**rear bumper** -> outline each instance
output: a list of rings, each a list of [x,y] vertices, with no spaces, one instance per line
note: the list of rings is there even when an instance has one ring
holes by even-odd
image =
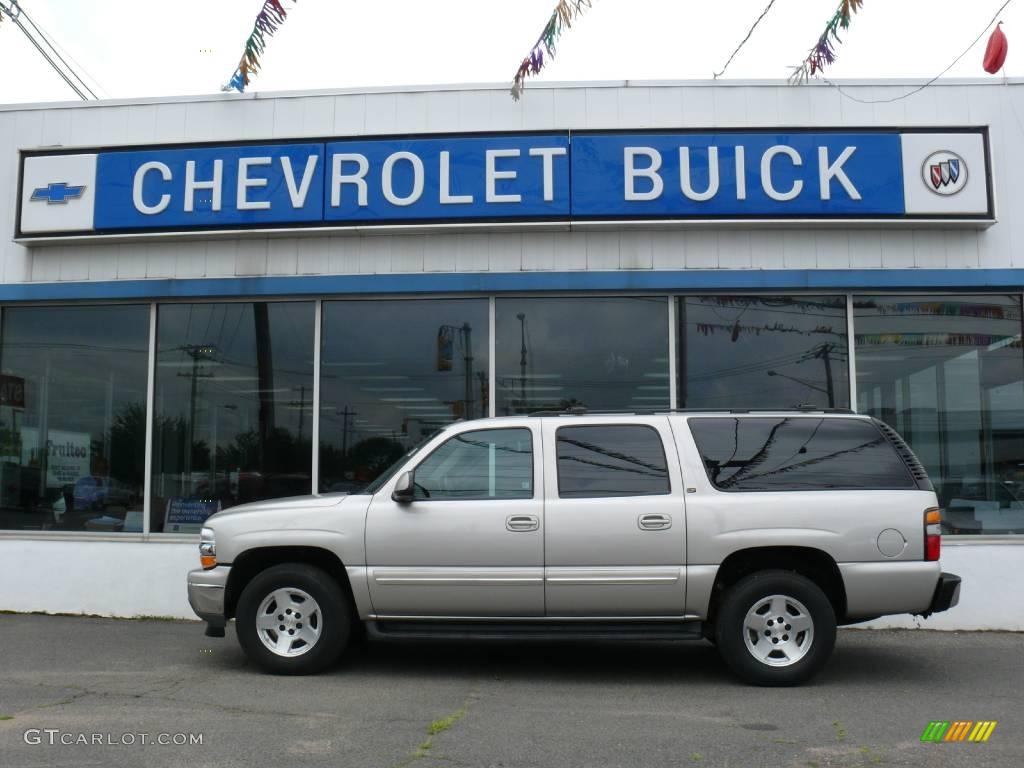
[[[961,578],[957,575],[943,572],[941,575],[928,610],[920,615],[927,617],[932,614],[945,611],[958,604],[961,584]]]
[[[224,627],[226,623],[225,608],[225,596],[226,586],[230,570],[229,566],[217,566],[208,570],[198,569],[189,572],[187,580],[189,602],[196,615],[207,622],[212,627]]]

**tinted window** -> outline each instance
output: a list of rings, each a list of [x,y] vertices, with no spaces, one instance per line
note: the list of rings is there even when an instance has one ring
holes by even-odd
[[[740,408],[847,407],[849,402],[846,303],[845,296],[749,296],[721,295],[680,297],[677,301],[678,344],[678,407],[710,409]]]
[[[916,487],[905,465],[878,429],[869,422],[849,419],[799,418],[690,418],[689,424],[710,479],[722,491],[763,491],[849,489],[904,489]]]
[[[559,497],[564,498],[655,495],[670,493],[665,454],[661,439],[657,431],[651,427],[638,425],[617,426],[584,426],[559,428],[556,432]]]
[[[415,469],[415,498],[420,499],[530,499],[533,495],[532,438],[530,429],[516,428],[471,431],[457,435],[446,441]]]
[[[322,491],[359,492],[410,449],[454,421],[487,416],[489,408],[488,305],[487,299],[431,300],[334,300],[323,304],[322,333],[319,484]]]
[[[580,407],[591,409],[641,409],[668,408],[670,401],[668,326],[669,303],[666,297],[541,297],[496,299],[495,358],[496,416]]]
[[[314,302],[218,302],[162,305],[158,307],[151,498],[151,531],[173,533],[198,532],[205,518],[217,510],[252,501],[312,492]]]
[[[74,530],[141,533],[145,449],[149,307],[144,305],[89,307],[19,307],[3,309],[0,400],[0,529]]]
[[[946,532],[962,534],[1024,533],[1024,482],[1024,358],[1021,353],[1021,295],[859,295],[854,300],[858,411],[878,418],[898,430],[919,458],[934,481]]]

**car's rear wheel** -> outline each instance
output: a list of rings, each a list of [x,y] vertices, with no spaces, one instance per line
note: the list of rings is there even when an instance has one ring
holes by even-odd
[[[739,677],[750,684],[768,686],[796,685],[806,681],[819,671],[831,655],[836,636],[836,620],[830,600],[817,585],[806,577],[789,571],[773,570],[754,573],[741,580],[727,591],[719,610],[715,628],[718,649],[723,658]]]
[[[323,570],[303,564],[282,564],[267,569],[252,579],[242,592],[236,609],[236,629],[239,642],[248,657],[266,671],[276,674],[309,674],[318,672],[335,662],[346,646],[350,634],[351,617],[345,597],[338,583]]]

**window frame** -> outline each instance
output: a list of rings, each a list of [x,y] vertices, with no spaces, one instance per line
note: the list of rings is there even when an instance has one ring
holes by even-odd
[[[408,470],[413,481],[414,503],[445,502],[475,502],[514,501],[525,502],[537,499],[536,468],[535,464],[537,455],[537,434],[535,429],[528,425],[498,426],[464,430],[446,436],[442,433],[436,437],[444,438]],[[530,433],[530,492],[528,496],[514,497],[463,497],[459,498],[445,497],[429,497],[421,498],[415,495],[416,474],[434,455],[438,451],[449,442],[474,433],[507,431],[511,430],[523,430]],[[402,472],[398,472],[393,479],[397,478]]]
[[[651,424],[614,422],[616,423],[561,424],[555,428],[554,443],[555,486],[558,500],[603,499],[621,499],[666,496],[671,496],[673,492],[671,474],[664,440],[660,431],[657,427]],[[653,432],[659,445],[664,463],[666,488],[665,492],[651,493],[626,493],[611,495],[604,494],[596,495],[563,495],[561,484],[561,460],[558,454],[559,434],[563,429],[610,428],[637,427]]]

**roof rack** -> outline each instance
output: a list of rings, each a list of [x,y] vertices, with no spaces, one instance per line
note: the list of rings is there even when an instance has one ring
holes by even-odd
[[[746,414],[791,412],[798,413],[817,413],[847,415],[857,415],[852,409],[836,408],[821,408],[814,406],[794,406],[786,408],[674,408],[630,409],[601,409],[591,410],[584,408],[576,407],[560,410],[542,410],[532,412],[526,415],[533,417],[571,416],[586,415],[647,415],[711,413]]]

